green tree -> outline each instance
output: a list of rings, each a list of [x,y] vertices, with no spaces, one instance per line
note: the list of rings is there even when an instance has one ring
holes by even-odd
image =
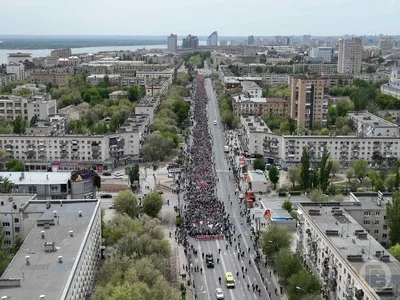
[[[274,184],[274,189],[276,189],[276,184],[278,183],[279,179],[279,171],[275,165],[272,165],[269,170],[269,177],[270,181]]]
[[[161,132],[157,131],[149,135],[146,141],[141,150],[142,156],[146,161],[163,161],[167,156],[171,154],[173,149],[175,148],[175,144],[174,139],[172,135],[168,136],[163,135]]]
[[[399,160],[396,160],[395,165],[395,179],[394,186],[397,190],[399,188],[400,182],[400,164]]]
[[[253,167],[256,171],[257,170],[265,171],[266,166],[263,160],[259,158],[258,158],[253,161]]]
[[[330,106],[328,109],[327,119],[328,121],[328,126],[332,126],[336,124],[336,120],[338,116],[337,108],[334,106]]]
[[[382,177],[378,176],[374,182],[374,190],[377,191],[384,191],[385,187],[384,181],[383,181]]]
[[[277,253],[275,263],[276,268],[278,276],[279,276],[280,280],[285,286],[288,282],[289,278],[301,270],[301,265],[297,256],[292,253],[289,249],[282,249]]]
[[[277,253],[282,249],[290,248],[291,243],[292,239],[292,235],[288,228],[278,225],[272,224],[267,231],[263,231],[261,234],[260,245],[263,252],[267,257],[271,257]]]
[[[292,202],[289,200],[285,200],[282,204],[282,208],[289,212],[290,213],[293,209]]]
[[[330,159],[330,155],[328,151],[326,146],[325,145],[323,152],[320,164],[319,173],[319,185],[321,188],[323,192],[325,192],[329,184],[329,176],[331,172],[332,166],[332,162]]]
[[[300,172],[301,184],[304,190],[311,188],[311,185],[312,181],[310,180],[311,176],[310,167],[310,155],[306,147],[303,147],[303,150],[301,158],[301,167]]]
[[[133,85],[129,87],[127,91],[128,93],[128,98],[131,102],[135,102],[139,100],[139,99],[142,95],[141,96],[141,91],[138,85]]]
[[[397,188],[396,185],[396,175],[394,174],[388,174],[385,179],[384,183],[387,189],[391,190],[389,191],[393,190]]]
[[[312,202],[321,202],[325,201],[326,197],[326,196],[320,188],[315,188],[311,191],[310,198]]]
[[[335,175],[340,169],[340,162],[336,159],[332,159],[330,160],[331,164],[331,172],[333,177],[335,177]]]
[[[139,171],[140,169],[138,164],[134,164],[129,170],[129,172],[128,174],[131,185],[135,182],[138,182],[140,179],[140,175]]]
[[[353,177],[354,179],[355,173],[355,172],[353,168],[349,168],[346,173],[346,177],[347,177],[349,184],[351,180]]]
[[[321,289],[321,284],[315,275],[303,267],[300,271],[292,275],[289,280],[288,289],[288,294],[290,299],[298,299],[307,294],[319,293]]]
[[[301,177],[300,176],[300,169],[297,167],[289,167],[288,172],[288,177],[293,186],[294,189],[297,181],[298,182],[299,181]]]
[[[395,245],[400,242],[400,192],[398,191],[392,195],[392,201],[389,201],[386,206],[386,219],[387,217],[386,224],[388,225],[389,231],[389,235],[390,243],[391,245]]]
[[[7,172],[8,171],[15,172],[19,171],[23,171],[25,170],[24,166],[22,162],[16,159],[12,159],[6,163]]]
[[[338,116],[342,117],[346,117],[347,113],[354,110],[354,104],[351,100],[344,98],[342,99],[341,99],[337,102],[336,107],[338,115]]]
[[[389,250],[390,254],[394,256],[397,260],[400,260],[400,243],[396,243],[396,244],[390,247]]]
[[[13,124],[13,133],[16,134],[21,134],[25,133],[26,123],[24,119],[19,115],[14,119]]]
[[[354,170],[356,178],[361,179],[365,177],[367,173],[368,169],[368,162],[364,160],[357,160],[352,163],[352,167]]]
[[[6,176],[1,183],[0,181],[0,193],[11,193],[13,185],[13,184]]]
[[[129,190],[126,190],[119,192],[117,196],[115,197],[113,202],[115,207],[116,212],[120,214],[125,214],[132,218],[133,218],[137,217],[138,213],[138,201],[135,195]]]
[[[152,192],[147,194],[146,195],[143,199],[143,212],[148,215],[154,218],[157,217],[163,205],[163,199],[161,195],[156,192]]]
[[[372,66],[368,66],[365,71],[367,72],[365,73],[375,73],[376,71],[376,69]]]

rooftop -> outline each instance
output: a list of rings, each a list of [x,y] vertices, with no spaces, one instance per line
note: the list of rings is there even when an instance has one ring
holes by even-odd
[[[43,213],[38,221],[43,220],[53,220],[54,225],[50,225],[47,230],[42,226],[35,226],[25,240],[19,251],[15,256],[1,277],[2,280],[9,279],[20,280],[20,286],[16,287],[6,286],[2,288],[2,295],[6,295],[12,299],[24,300],[39,299],[39,295],[46,295],[46,299],[61,299],[65,288],[68,284],[71,273],[75,270],[77,261],[76,258],[80,256],[81,247],[87,236],[87,233],[94,215],[99,208],[99,204],[98,200],[67,201],[64,199],[61,206],[59,201],[51,201],[51,205],[50,209],[46,209],[46,201],[31,201],[26,209],[26,213]],[[55,242],[55,251],[45,252],[44,242]],[[57,218],[54,218],[54,211],[57,211]],[[40,237],[43,230],[45,238]],[[58,262],[61,255],[62,263]],[[70,231],[73,231],[73,236],[70,236]],[[29,265],[26,261],[29,255]],[[79,211],[83,213],[79,217]]]
[[[271,133],[271,131],[261,117],[259,117],[250,115],[248,116],[242,116],[241,119],[241,123],[245,125],[244,126],[248,128],[250,132],[266,132]]]
[[[391,286],[395,288],[400,282],[400,263],[383,247],[371,236],[348,214],[342,210],[337,210],[335,206],[329,204],[322,206],[311,203],[303,203],[299,205],[301,210],[307,212],[308,216],[316,225],[330,243],[330,247],[335,249],[341,256],[343,260],[347,262],[364,282],[376,291],[385,286]],[[379,264],[380,269],[374,268],[373,264]],[[382,271],[384,271],[384,279],[382,283]],[[385,254],[385,260],[379,260]],[[380,295],[382,299],[387,299],[384,295]],[[371,264],[368,269],[366,269],[367,264]]]
[[[0,172],[0,179],[8,178],[13,184],[18,185],[38,185],[47,184],[45,185],[52,184],[66,184],[70,178],[71,174],[70,172]]]
[[[159,103],[160,99],[158,96],[146,96],[142,98],[141,98],[139,102],[137,103],[136,107],[152,107],[158,103]]]
[[[266,177],[262,171],[258,170],[251,170],[253,171],[248,171],[249,180],[252,181],[265,181],[263,182],[267,183],[267,181]]]
[[[32,54],[30,53],[26,53],[18,52],[16,53],[8,53],[8,56],[11,57],[21,57],[32,56]]]
[[[115,91],[109,94],[109,96],[123,96],[129,94],[125,91],[121,91],[122,90],[118,91]]]
[[[388,127],[397,128],[398,126],[382,118],[368,112],[349,112],[348,115],[351,118],[357,121],[358,122],[365,124],[363,125],[368,125],[372,127]]]
[[[247,95],[241,94],[242,95],[233,96],[234,102],[239,103],[246,102],[261,103],[265,103],[267,102],[266,98],[264,98],[248,97]]]
[[[262,88],[258,86],[255,82],[251,81],[242,81],[241,83],[243,90],[254,89],[260,89]]]
[[[9,195],[2,194],[0,197],[0,213],[13,212],[18,212],[20,207],[29,202],[29,200],[34,199],[35,199],[35,195],[17,194],[7,194]],[[17,209],[15,209],[14,205],[16,205]]]

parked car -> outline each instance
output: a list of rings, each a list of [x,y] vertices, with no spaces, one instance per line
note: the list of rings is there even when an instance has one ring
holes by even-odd
[[[111,176],[112,175],[111,172],[103,172],[102,175],[105,176]]]

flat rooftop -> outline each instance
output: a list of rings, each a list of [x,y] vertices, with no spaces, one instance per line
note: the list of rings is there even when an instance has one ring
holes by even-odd
[[[0,172],[0,178],[6,178],[10,181],[15,185],[39,185],[46,184],[44,185],[53,184],[66,184],[70,178],[72,172]]]
[[[271,131],[266,124],[262,119],[262,118],[254,116],[245,116],[247,117],[242,116],[242,123],[244,123],[246,124],[244,125],[248,127],[250,132],[266,132],[270,133]]]
[[[156,96],[145,96],[137,103],[136,107],[153,107],[156,103],[160,101],[160,98]]]
[[[357,120],[357,121],[369,126],[374,127],[390,127],[397,128],[398,126],[382,118],[368,112],[349,112],[348,115],[351,118]]]
[[[255,171],[251,170],[253,171],[248,171],[248,174],[250,181],[260,181],[267,182],[267,181],[266,177],[262,171]]]
[[[254,81],[242,81],[241,83],[242,87],[244,90],[253,89],[261,89],[261,87],[257,85]]]
[[[29,200],[33,199],[35,195],[17,194],[9,194],[7,195],[4,194],[0,195],[0,213],[15,212],[19,212],[19,208],[25,204],[29,202]],[[16,205],[18,209],[14,209],[14,205]]]
[[[242,95],[233,96],[234,101],[237,103],[246,102],[263,103],[267,103],[267,98],[263,98],[249,97],[245,95],[242,94]]]
[[[330,205],[325,205],[321,207],[310,203],[302,203],[302,209],[308,212],[311,210],[319,210],[320,214],[313,213],[309,215],[325,236],[331,243],[331,247],[334,247],[363,280],[368,285],[375,291],[386,286],[396,288],[396,285],[400,284],[400,262],[395,259],[383,246],[370,235],[348,214],[343,209],[340,214],[334,212],[333,208],[338,206]],[[380,261],[378,252],[382,255],[387,255],[388,261]],[[381,294],[381,299],[394,299],[393,296],[387,297]],[[367,270],[365,265],[371,264]],[[384,271],[384,278],[382,278],[382,271]],[[356,232],[361,233],[356,236]],[[372,264],[377,264],[375,268]]]
[[[55,219],[55,224],[46,229],[42,226],[35,226],[31,231],[18,252],[8,266],[0,279],[20,279],[20,287],[3,287],[1,290],[2,295],[10,296],[10,300],[26,300],[39,299],[40,295],[45,295],[47,299],[60,299],[68,282],[71,273],[74,269],[74,265],[77,259],[80,255],[81,246],[84,241],[92,219],[93,215],[97,211],[99,202],[95,200],[88,201],[83,199],[82,202],[74,201],[69,202],[64,200],[62,205],[52,203],[50,209],[46,209],[46,201],[32,201],[37,203],[30,203],[26,210],[29,213],[43,213],[38,221],[43,220]],[[44,245],[45,242],[55,242],[56,251],[50,252],[45,252]],[[58,218],[54,218],[53,211],[57,211]],[[41,238],[41,231],[45,231],[45,238]],[[62,256],[62,264],[58,260],[58,256]],[[29,264],[26,263],[26,256],[29,256]],[[82,217],[79,216],[79,211],[82,211]],[[73,237],[70,236],[70,231],[73,231]]]

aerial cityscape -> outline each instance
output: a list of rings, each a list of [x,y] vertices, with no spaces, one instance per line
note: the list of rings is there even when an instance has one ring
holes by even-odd
[[[100,5],[92,0],[66,3],[64,8],[54,1],[40,0],[41,10],[27,2],[2,4],[0,38],[0,300],[244,300],[400,300],[400,36],[391,30],[400,26],[396,2],[388,0],[367,4],[359,0],[337,1],[285,0],[278,3],[225,3],[216,1],[205,13],[204,3],[158,2],[131,10],[132,3],[122,1]],[[268,11],[267,23],[260,21]],[[98,7],[96,15],[86,13]]]

